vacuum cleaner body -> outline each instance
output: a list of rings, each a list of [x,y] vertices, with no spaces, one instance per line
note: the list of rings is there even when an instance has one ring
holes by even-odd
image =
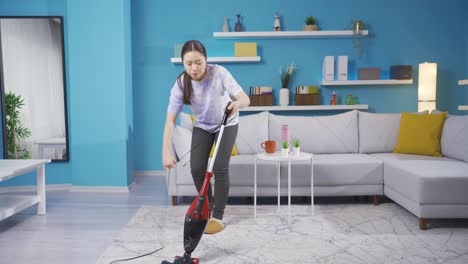
[[[222,124],[215,147],[214,153],[206,171],[204,181],[199,193],[191,204],[185,215],[184,228],[184,248],[185,252],[183,256],[176,256],[174,262],[163,261],[161,264],[198,264],[199,262],[198,258],[191,258],[191,254],[197,246],[203,234],[211,214],[210,209],[208,195],[208,190],[213,173],[213,168],[219,147],[219,143],[222,138],[227,119],[231,112],[228,108],[230,101],[226,107],[222,122]]]

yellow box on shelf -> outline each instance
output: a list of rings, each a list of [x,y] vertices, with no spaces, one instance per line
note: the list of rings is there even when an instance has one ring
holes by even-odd
[[[234,55],[236,57],[253,57],[257,56],[257,43],[255,42],[238,42],[234,43],[234,45],[235,50]]]

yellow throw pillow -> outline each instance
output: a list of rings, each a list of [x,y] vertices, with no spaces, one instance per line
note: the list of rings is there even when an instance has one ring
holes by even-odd
[[[237,149],[236,144],[234,144],[232,149],[231,156],[235,156],[239,154],[238,153]],[[215,145],[214,143],[210,152],[209,157],[212,157],[214,153]]]
[[[441,156],[441,147],[440,142],[443,126],[447,113],[445,112],[438,114],[415,114],[403,112],[401,118],[398,139],[396,146],[393,152],[398,153],[415,154],[433,156]]]

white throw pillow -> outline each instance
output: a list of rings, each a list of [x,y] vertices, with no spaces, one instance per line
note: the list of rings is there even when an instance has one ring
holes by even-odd
[[[441,151],[444,156],[468,162],[468,115],[458,116],[451,115],[447,117],[443,127],[441,139]]]
[[[383,153],[392,152],[396,145],[398,138],[399,130],[400,126],[401,114],[389,114],[375,113],[359,112],[359,153]]]
[[[268,139],[268,112],[261,112],[261,113],[244,116],[239,116],[238,134],[235,142],[239,154],[254,154],[259,153],[264,151],[260,146],[262,142]]]
[[[173,143],[174,147],[178,160],[184,159],[190,156],[190,154],[188,154],[190,151],[191,144],[192,134],[189,130],[180,126],[176,126],[174,129],[173,136]]]
[[[358,111],[354,110],[345,113],[327,116],[283,116],[270,114],[269,133],[270,139],[275,140],[279,143],[281,140],[282,125],[287,123],[290,133],[291,139],[299,139],[301,151],[312,153],[358,153],[358,130],[357,117]]]
[[[193,130],[193,124],[191,119],[191,115],[184,112],[180,112],[179,116],[180,118],[180,126],[183,128],[188,129],[191,133]]]

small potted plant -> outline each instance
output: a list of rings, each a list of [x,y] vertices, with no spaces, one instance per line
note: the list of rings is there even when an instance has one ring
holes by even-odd
[[[317,27],[316,22],[314,18],[315,17],[309,16],[305,19],[305,23],[306,25],[304,27],[304,31],[314,31],[318,30],[318,25]]]
[[[289,142],[287,141],[282,141],[282,145],[281,154],[282,156],[287,157],[289,152]]]
[[[300,143],[299,139],[294,139],[292,140],[293,152],[295,156],[299,156],[300,154]]]
[[[289,105],[289,82],[296,70],[296,68],[294,64],[289,64],[284,71],[282,67],[280,69],[280,78],[282,87],[281,87],[279,95],[279,103],[281,106],[285,106]]]

